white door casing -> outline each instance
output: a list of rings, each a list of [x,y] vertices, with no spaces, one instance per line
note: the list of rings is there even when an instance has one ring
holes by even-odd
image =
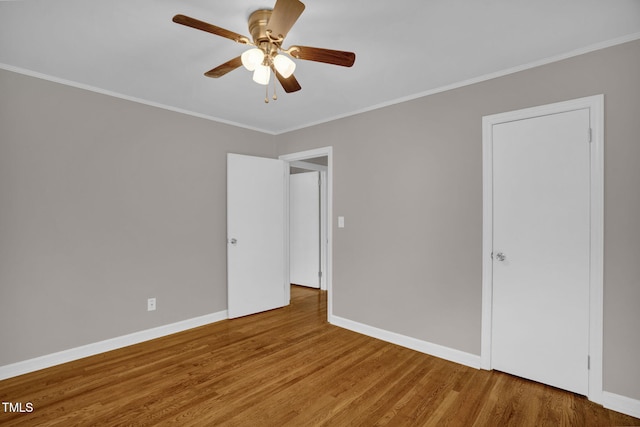
[[[328,225],[329,216],[328,199],[329,195],[328,186],[328,178],[329,170],[319,171],[321,180],[320,193],[320,262],[321,268],[320,289],[327,291],[327,282],[330,275],[329,260],[328,256],[330,244]]]
[[[483,225],[483,282],[482,365],[484,369],[498,369],[586,395],[593,401],[600,402],[602,390],[602,187],[603,96],[595,96],[566,102],[485,117],[483,123],[484,202]],[[503,261],[497,260],[497,253],[506,255]],[[591,367],[586,369],[589,356]]]
[[[290,229],[290,283],[315,288],[320,288],[320,274],[321,269],[320,260],[320,173],[315,171],[290,175],[289,199],[290,203],[290,219],[289,223]]]
[[[285,269],[288,264],[285,259],[285,163],[280,160],[233,154],[228,154],[227,161],[227,235],[228,289],[228,314],[230,318],[239,317],[288,305],[288,285]]]
[[[332,213],[333,211],[333,147],[328,146],[279,156],[279,158],[290,164],[309,159],[326,156],[327,160],[326,171],[321,171],[322,181],[322,193],[321,220],[322,224],[321,253],[323,272],[321,283],[321,289],[327,290],[327,318],[330,323],[333,318],[332,287],[332,261],[333,221]],[[287,215],[289,209],[288,205],[289,201],[288,192],[288,188],[285,197],[286,208]],[[287,240],[288,238],[288,227],[287,229]],[[289,255],[287,251],[287,261]],[[287,273],[289,268],[287,264]]]

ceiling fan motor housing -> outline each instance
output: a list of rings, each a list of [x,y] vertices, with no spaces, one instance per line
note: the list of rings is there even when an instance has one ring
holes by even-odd
[[[261,9],[257,10],[251,14],[248,21],[249,31],[252,37],[255,44],[259,45],[264,42],[270,42],[270,38],[267,34],[267,26],[273,10]]]

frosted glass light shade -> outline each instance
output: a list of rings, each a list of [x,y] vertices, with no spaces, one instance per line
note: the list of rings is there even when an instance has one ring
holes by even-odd
[[[264,60],[264,53],[261,49],[255,48],[245,51],[241,56],[241,61],[243,65],[246,69],[250,71],[254,71],[258,65],[261,65]]]
[[[253,81],[254,81],[259,84],[263,85],[267,85],[269,83],[270,75],[270,69],[268,66],[262,65],[257,65],[254,71],[253,77]]]
[[[297,65],[291,59],[284,55],[278,54],[274,59],[273,63],[277,71],[281,75],[285,78],[289,78],[293,73]]]

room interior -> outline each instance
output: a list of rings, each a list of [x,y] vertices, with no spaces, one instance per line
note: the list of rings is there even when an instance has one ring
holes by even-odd
[[[171,23],[174,13],[194,15],[242,34],[249,11],[272,5],[237,2],[222,5],[164,2],[157,8],[105,2],[90,12],[78,2],[3,2],[0,7],[0,310],[1,331],[0,378],[8,378],[85,355],[120,347],[150,337],[224,319],[227,307],[226,244],[226,155],[232,153],[272,158],[332,146],[332,269],[329,320],[404,337],[458,363],[479,368],[481,348],[482,275],[482,120],[484,116],[600,94],[604,95],[604,270],[602,388],[601,405],[640,418],[640,370],[637,363],[640,289],[640,167],[640,121],[640,5],[636,2],[569,2],[565,5],[492,2],[486,9],[463,2],[449,5],[405,1],[392,8],[386,3],[306,2],[306,10],[289,36],[302,43],[357,52],[351,69],[299,61],[296,75],[304,89],[264,105],[264,90],[241,69],[215,80],[202,76],[205,71],[242,52],[238,44]],[[419,25],[421,16],[435,27],[450,25],[444,38]],[[164,20],[147,34],[138,23]],[[384,22],[406,44],[385,37]],[[148,297],[157,297],[157,311],[146,311]],[[341,30],[323,34],[321,21]],[[348,225],[337,229],[336,217],[345,216]],[[124,31],[107,35],[100,31],[113,26]],[[499,9],[501,20],[487,21]],[[537,16],[550,17],[541,26]]]

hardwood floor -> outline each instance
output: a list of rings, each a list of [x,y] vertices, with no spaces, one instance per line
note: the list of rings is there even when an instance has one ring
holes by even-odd
[[[329,325],[326,321],[326,294],[312,289],[292,287],[292,306],[234,320],[228,320],[10,379],[0,382],[0,401],[32,403],[33,411],[29,413],[9,413],[0,408],[0,425],[5,426],[142,426],[171,424],[183,426],[313,426],[380,425],[435,426],[603,426],[640,425],[640,420],[604,409],[580,396],[498,372],[478,370],[439,359]]]

